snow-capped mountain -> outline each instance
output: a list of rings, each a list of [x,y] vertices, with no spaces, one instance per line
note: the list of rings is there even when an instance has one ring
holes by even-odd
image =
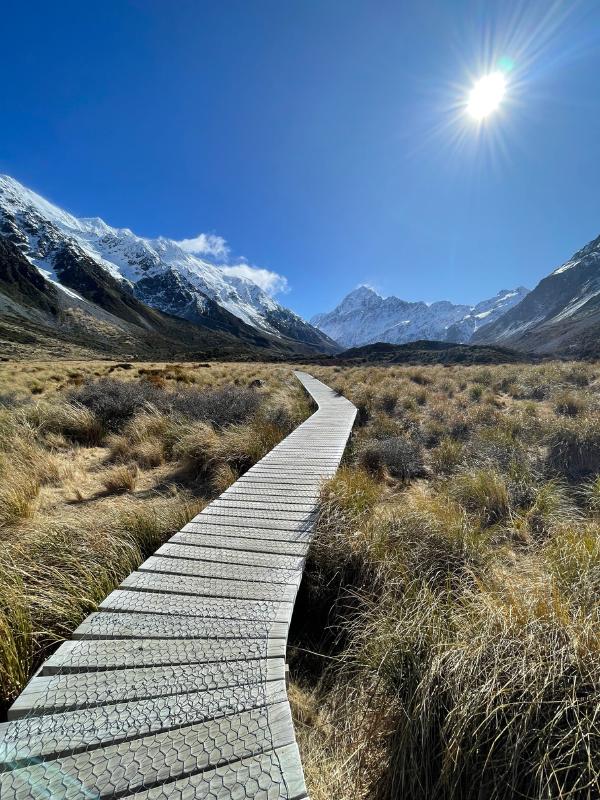
[[[529,291],[523,287],[513,290],[503,290],[494,297],[472,306],[441,301],[429,304],[422,302],[407,302],[393,296],[384,298],[368,286],[361,286],[349,293],[332,312],[317,315],[311,319],[311,323],[343,346],[353,347],[380,342],[401,344],[422,339],[448,341],[460,343],[468,342],[477,329],[495,320],[523,298]]]
[[[492,298],[482,301],[473,307],[472,311],[467,315],[447,329],[445,340],[457,343],[466,343],[472,340],[475,332],[485,327],[498,319],[524,299],[530,291],[526,288],[522,286],[513,289],[502,289]]]
[[[64,211],[9,177],[0,175],[0,235],[9,238],[46,279],[64,293],[78,297],[76,277],[72,269],[67,281],[64,266],[60,268],[62,251],[67,247],[73,259],[78,255],[94,262],[104,273],[146,304],[167,313],[201,325],[209,323],[224,310],[261,333],[276,338],[297,341],[323,351],[335,350],[334,343],[291,311],[281,305],[248,278],[228,275],[219,267],[183,250],[175,241],[162,237],[151,239],[138,236],[127,228],[113,228],[98,218],[78,218]]]
[[[473,338],[476,343],[494,342],[521,349],[544,353],[556,352],[579,355],[600,355],[600,235],[573,255],[571,259],[543,279],[519,304],[493,323],[477,332]]]

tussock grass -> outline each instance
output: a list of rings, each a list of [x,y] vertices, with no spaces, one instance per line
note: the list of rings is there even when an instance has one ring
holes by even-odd
[[[455,471],[463,461],[464,451],[463,445],[458,441],[449,437],[445,437],[440,442],[431,455],[431,466],[434,472],[439,475],[446,475]]]
[[[568,419],[558,422],[551,428],[548,438],[548,450],[547,463],[550,470],[564,477],[568,480],[576,480],[596,475],[600,472],[600,416],[591,414],[588,418],[574,420]]]
[[[310,406],[289,367],[274,365],[182,364],[178,365],[95,362],[72,365],[23,364],[0,368],[0,497],[0,717],[45,656],[83,620],[139,564],[310,413]],[[3,392],[2,379],[9,391]]]
[[[507,484],[503,476],[494,471],[482,469],[458,475],[448,486],[448,490],[451,496],[467,510],[480,516],[483,525],[489,525],[506,519],[510,511],[509,494]]]
[[[308,559],[298,614],[316,610],[321,632],[298,623],[291,641],[292,703],[310,796],[428,800],[586,799],[600,796],[600,743],[597,718],[600,689],[600,443],[597,416],[598,369],[595,365],[549,364],[518,367],[354,367],[335,373],[340,392],[361,403],[361,419],[345,468],[323,487],[319,525]],[[409,481],[385,468],[381,458],[365,463],[363,453],[374,444],[380,454],[397,438],[422,444],[423,473]],[[424,405],[415,402],[415,376],[428,395]],[[320,367],[318,376],[328,381],[329,369]]]
[[[136,467],[125,465],[120,465],[106,471],[101,478],[102,483],[107,493],[111,494],[123,492],[130,492],[134,490],[136,486],[138,475]]]

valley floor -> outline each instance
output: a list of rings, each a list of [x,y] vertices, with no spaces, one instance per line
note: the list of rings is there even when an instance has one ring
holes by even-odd
[[[597,714],[600,684],[600,365],[549,362],[539,365],[302,367],[348,397],[360,409],[354,436],[339,473],[323,487],[318,528],[297,603],[288,650],[291,674],[290,695],[311,800],[366,798],[595,798],[600,796],[600,731]],[[310,406],[289,365],[80,362],[0,362],[0,698],[5,709],[47,652],[73,629],[121,579],[200,507],[225,488],[310,413]]]

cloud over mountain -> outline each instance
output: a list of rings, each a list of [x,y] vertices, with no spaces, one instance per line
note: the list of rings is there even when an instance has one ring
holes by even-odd
[[[221,271],[227,276],[241,278],[252,281],[256,284],[265,292],[271,296],[288,292],[289,288],[287,278],[273,271],[263,268],[252,266],[246,263],[242,262],[235,265],[229,265],[221,267]]]
[[[197,236],[176,241],[176,244],[182,249],[187,252],[197,255],[211,256],[215,258],[224,260],[229,256],[230,249],[226,241],[223,237],[213,234],[199,233]]]

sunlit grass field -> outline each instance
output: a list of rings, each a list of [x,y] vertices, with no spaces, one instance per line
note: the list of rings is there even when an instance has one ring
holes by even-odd
[[[359,408],[358,426],[344,467],[322,490],[319,524],[299,599],[290,649],[293,682],[291,693],[311,800],[331,798],[449,798],[600,798],[600,367],[591,364],[547,363],[539,366],[313,368],[313,373],[348,396]]]
[[[291,672],[289,692],[311,800],[420,798],[595,798],[600,796],[600,365],[548,361],[542,365],[394,367],[304,367],[357,404],[357,424],[340,472],[322,488],[318,526],[297,604],[288,649]],[[39,663],[140,561],[310,414],[311,406],[288,364],[138,364],[107,362],[14,363],[0,363],[0,692],[4,710]]]
[[[310,404],[290,367],[254,364],[151,364],[90,362],[16,363],[0,363],[0,717],[51,648],[68,635],[124,577],[213,498],[225,489],[310,413]]]

